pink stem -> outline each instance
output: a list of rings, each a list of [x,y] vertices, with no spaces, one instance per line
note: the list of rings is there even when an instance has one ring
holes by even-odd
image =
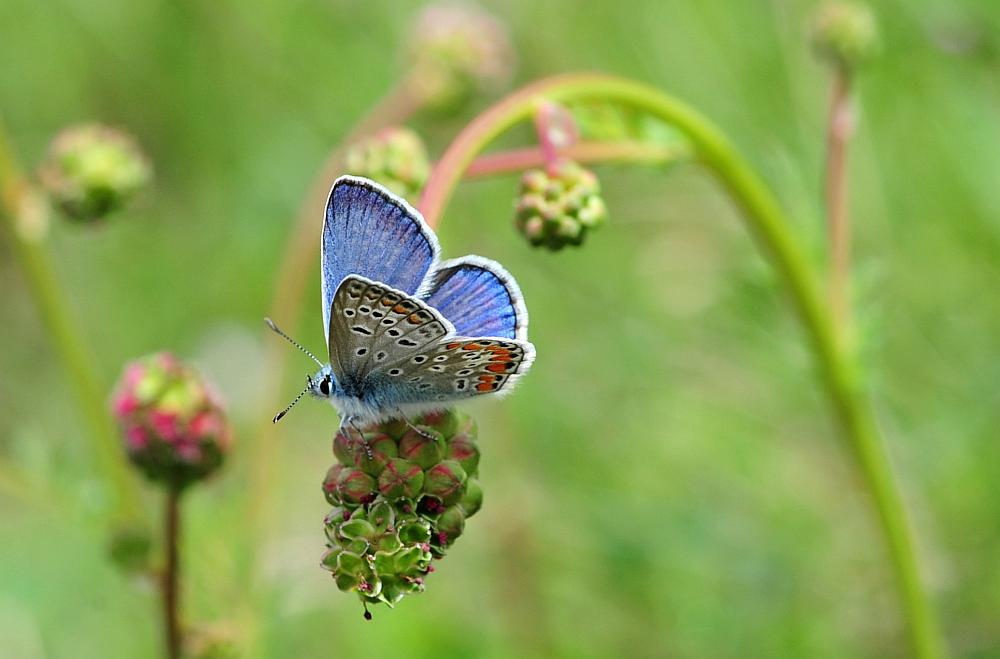
[[[680,149],[634,141],[622,141],[618,142],[581,142],[561,151],[561,155],[580,163],[626,162],[652,164],[663,164],[683,157],[684,153]],[[543,166],[549,163],[548,156],[542,146],[516,149],[478,156],[465,170],[464,179],[476,179]]]

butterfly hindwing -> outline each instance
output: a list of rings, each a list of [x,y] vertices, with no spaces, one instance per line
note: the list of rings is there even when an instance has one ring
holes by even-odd
[[[456,334],[471,337],[491,337],[526,340],[528,319],[522,295],[513,277],[495,261],[472,255],[444,262],[429,274],[430,287],[423,299],[455,325]]]
[[[372,374],[380,383],[386,394],[401,405],[431,407],[481,395],[501,393],[510,389],[516,380],[528,370],[534,358],[534,349],[531,343],[495,338],[453,337],[440,340],[428,349],[421,350],[388,368]]]
[[[418,212],[400,198],[365,179],[343,176],[334,183],[328,200],[322,233],[321,254],[324,331],[330,333],[330,311],[334,296],[344,278],[353,274],[379,282],[408,295],[419,295],[428,273],[437,263],[439,252],[437,240]]]

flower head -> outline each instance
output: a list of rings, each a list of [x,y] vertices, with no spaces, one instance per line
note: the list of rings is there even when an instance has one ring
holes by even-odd
[[[580,245],[589,231],[603,224],[608,212],[600,193],[600,186],[596,175],[573,161],[563,159],[551,165],[546,169],[529,170],[522,175],[515,217],[516,228],[534,245],[558,250],[567,245]]]
[[[813,18],[811,33],[813,47],[819,56],[844,69],[850,69],[864,64],[873,57],[878,49],[878,34],[876,18],[870,7],[864,4],[846,1],[833,1],[821,6]]]
[[[112,408],[123,434],[126,451],[130,459],[151,479],[165,482],[172,487],[179,488],[208,476],[222,464],[231,442],[231,433],[222,408],[213,392],[195,371],[168,353],[158,353],[138,360],[127,365],[112,398]]]
[[[506,29],[496,18],[477,8],[446,4],[428,6],[417,19],[406,55],[411,68],[410,78],[414,92],[425,106],[439,110],[455,108],[477,92],[493,90],[505,84],[512,75],[514,64],[514,52]]]
[[[355,431],[342,431],[334,438],[334,453],[339,461],[329,470],[323,484],[324,495],[334,507],[325,518],[327,549],[322,562],[341,590],[356,592],[366,605],[382,602],[392,606],[408,594],[424,591],[426,576],[433,571],[432,560],[442,557],[464,530],[465,520],[480,509],[483,494],[476,478],[479,460],[475,421],[460,412],[448,411],[424,415],[414,420],[414,428],[396,420]]]
[[[47,157],[40,171],[40,179],[55,203],[72,219],[87,222],[101,219],[122,207],[126,201],[148,182],[151,176],[151,165],[131,137],[117,130],[96,124],[88,124],[68,128],[59,133],[51,143]]]
[[[345,158],[345,165],[347,173],[376,180],[400,196],[411,198],[417,196],[425,184],[430,172],[430,166],[426,149],[419,135],[408,128],[396,126],[387,128],[351,146]]]

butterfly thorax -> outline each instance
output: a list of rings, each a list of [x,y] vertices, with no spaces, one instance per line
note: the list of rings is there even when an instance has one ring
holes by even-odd
[[[398,406],[386,407],[383,401],[379,400],[376,392],[362,380],[346,377],[342,383],[334,375],[331,366],[326,365],[310,379],[310,391],[315,397],[329,400],[343,417],[359,422],[373,422],[397,415],[399,411]]]

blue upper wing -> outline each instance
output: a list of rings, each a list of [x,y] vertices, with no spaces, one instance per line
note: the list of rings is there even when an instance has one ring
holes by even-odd
[[[322,235],[321,255],[322,277],[321,281],[324,332],[329,332],[331,302],[339,284],[349,275],[354,274],[385,284],[411,295],[423,294],[428,271],[437,263],[439,252],[437,239],[418,212],[403,200],[372,181],[360,177],[342,176],[335,181],[328,200]]]
[[[453,324],[457,335],[471,337],[491,337],[522,340],[527,340],[528,317],[521,292],[512,276],[494,261],[476,256],[467,256],[442,263],[429,277],[430,286],[423,299]]]

